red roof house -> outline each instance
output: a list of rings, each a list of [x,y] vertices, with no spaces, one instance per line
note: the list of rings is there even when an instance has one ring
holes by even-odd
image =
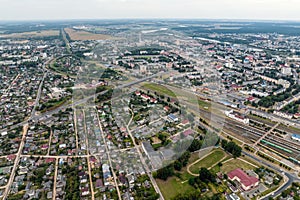
[[[246,191],[251,189],[251,188],[255,187],[259,184],[259,180],[258,178],[247,175],[242,169],[238,168],[232,171],[227,174],[229,179],[229,180],[233,181],[237,181],[241,184],[242,188]]]

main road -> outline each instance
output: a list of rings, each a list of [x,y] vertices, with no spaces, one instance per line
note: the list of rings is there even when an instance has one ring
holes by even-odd
[[[134,117],[132,110],[129,111],[132,113],[132,116],[129,122],[126,126],[127,131],[132,141],[133,141],[134,147],[139,155],[141,161],[152,184],[156,192],[159,194],[160,198],[158,199],[163,200],[164,200],[164,197],[159,188],[156,181],[153,176],[151,171],[144,158],[138,144],[136,142],[134,136],[133,136],[129,127],[133,119],[133,115]]]
[[[3,194],[3,199],[5,200],[7,197],[9,193],[11,185],[12,185],[15,176],[16,170],[17,170],[20,159],[21,154],[23,149],[23,147],[25,143],[26,134],[28,129],[28,124],[26,124],[23,126],[23,130],[22,139],[17,153],[16,156],[12,170],[10,176],[9,180],[6,186],[5,190]]]

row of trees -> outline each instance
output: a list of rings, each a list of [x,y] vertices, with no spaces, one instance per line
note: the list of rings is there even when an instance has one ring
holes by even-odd
[[[260,106],[267,108],[271,107],[272,106],[277,102],[280,102],[293,96],[294,95],[298,94],[300,91],[300,86],[296,84],[293,85],[293,86],[287,89],[285,93],[277,95],[272,95],[265,97],[261,98],[257,105]],[[290,113],[293,113],[293,110],[291,109],[289,110],[290,107],[286,107],[284,111],[290,111]],[[256,106],[255,102],[254,104],[253,102],[253,106]],[[255,97],[259,97],[254,95],[253,95]],[[292,82],[289,80],[288,80],[288,81]]]
[[[287,112],[291,114],[294,114],[300,111],[298,110],[299,108],[300,100],[299,100],[295,102],[294,102],[290,104],[289,104],[282,109],[283,112]]]
[[[216,183],[216,176],[206,168],[201,168],[199,172],[199,176],[197,177],[193,177],[189,179],[189,184],[197,189],[206,191],[208,182],[209,183]],[[201,200],[217,200],[222,199],[222,194],[217,194],[211,197],[205,196],[204,196],[197,190],[194,192],[189,192],[181,194],[172,199],[177,200]]]
[[[189,145],[188,151],[193,152],[198,151],[201,147],[203,142],[202,141],[203,138],[202,135],[200,139],[194,139],[190,146]]]
[[[210,183],[215,183],[216,181],[216,176],[206,168],[201,168],[199,172],[199,176],[197,177],[193,177],[189,179],[189,184],[194,187],[197,188],[203,189],[203,183],[207,184]]]
[[[154,175],[155,178],[158,178],[163,180],[167,180],[167,178],[172,176],[176,173],[174,173],[175,170],[179,171],[188,164],[188,161],[190,157],[190,152],[186,151],[184,154],[173,163],[165,167],[158,170],[157,171]]]
[[[232,154],[235,158],[241,156],[242,150],[243,149],[232,141],[228,142],[227,140],[222,140],[221,143],[222,148],[226,151]]]
[[[286,99],[290,98],[293,95],[290,93],[286,92],[286,93],[278,95],[273,95],[261,98],[261,99],[258,103],[259,106],[263,107],[268,108],[272,106],[277,102],[281,102]]]

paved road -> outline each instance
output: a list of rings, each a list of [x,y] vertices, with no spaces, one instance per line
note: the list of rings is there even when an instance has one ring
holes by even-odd
[[[52,200],[56,200],[56,188],[57,182],[58,168],[58,158],[56,158],[55,165],[54,179],[53,190]]]
[[[287,172],[285,172],[285,175],[288,179],[288,181],[275,192],[264,197],[263,200],[267,200],[271,197],[275,197],[279,195],[285,190],[289,187],[290,187],[293,182],[300,182],[300,179],[297,177],[298,176]],[[271,165],[263,160],[252,155],[244,151],[243,150],[243,154],[253,159],[259,163],[260,163],[272,169],[278,173],[279,174],[283,173],[282,172],[278,167]],[[206,126],[208,125],[201,123],[203,122],[199,122],[200,124],[209,130],[213,131],[215,131],[210,128],[212,127]],[[203,110],[204,113],[208,111]],[[201,111],[202,113],[202,110]]]
[[[40,83],[38,90],[37,95],[34,106],[32,110],[31,117],[34,116],[35,116],[37,107],[39,106],[39,103],[41,95],[44,82],[45,79],[48,74],[48,72],[46,68],[48,64],[52,62],[55,59],[53,58],[49,59],[51,60],[46,61],[43,65],[43,77]]]
[[[90,152],[88,149],[89,145],[88,136],[88,131],[86,125],[86,114],[83,110],[84,122],[84,129],[86,133],[86,139],[85,143],[86,141],[87,153],[86,151],[88,158],[87,157],[88,170],[89,178],[91,193],[92,200],[96,199],[95,198],[95,196],[92,178],[91,164],[89,160]],[[76,122],[77,119],[74,118]]]
[[[136,150],[139,155],[141,161],[152,184],[157,194],[158,193],[160,197],[159,199],[162,200],[164,200],[163,194],[161,192],[158,185],[157,184],[155,179],[153,178],[151,170],[150,170],[148,165],[145,160],[143,155],[142,154],[140,149],[135,140],[134,136],[132,134],[130,128],[129,130],[129,126],[133,118],[133,114],[129,122],[126,126],[127,131],[130,137],[133,142],[134,146]]]
[[[23,126],[29,122],[31,120],[38,120],[49,115],[49,116],[67,108],[82,104],[93,98],[97,95],[105,94],[108,91],[104,91],[97,94],[86,97],[78,101],[74,102],[71,104],[62,106],[58,108],[39,115],[37,116],[33,116],[27,120],[17,124],[10,127],[11,129],[15,128],[19,126]],[[115,89],[120,89],[132,86],[156,77],[159,76],[166,74],[168,72],[164,72],[156,74],[155,74],[151,76],[138,80],[116,87]],[[272,195],[269,195],[271,196],[276,196],[286,189],[286,188],[290,186],[292,182],[296,181],[300,181],[299,180],[296,176],[292,174],[286,173],[287,178],[288,176],[288,181],[276,192]],[[242,152],[246,155],[252,158],[258,162],[262,163],[267,166],[280,173],[281,173],[280,169],[268,164],[260,159],[256,158],[256,157],[245,152]],[[4,130],[0,130],[1,133],[1,131],[5,131],[8,129],[2,129]],[[269,196],[268,196],[268,197],[265,198],[266,200]]]
[[[62,36],[66,46],[67,50],[67,51],[69,54],[73,52],[71,52],[71,47],[66,35],[66,33],[63,27],[61,30]]]
[[[44,80],[46,77],[48,73],[45,69],[44,67],[44,74],[39,86],[38,90],[37,95],[34,106],[32,110],[31,117],[34,116],[35,116],[37,107],[39,106],[39,103],[41,95],[44,82]]]
[[[20,74],[18,74],[13,80],[10,85],[6,88],[2,94],[1,99],[3,95],[6,95],[13,85],[16,80],[20,77]]]
[[[24,124],[23,130],[22,139],[17,153],[16,156],[14,163],[14,165],[11,172],[9,180],[6,186],[6,188],[3,194],[3,199],[5,200],[7,197],[9,193],[11,185],[12,185],[15,175],[20,159],[21,154],[23,149],[23,147],[25,143],[25,139],[28,128],[28,124],[26,124],[25,126]]]

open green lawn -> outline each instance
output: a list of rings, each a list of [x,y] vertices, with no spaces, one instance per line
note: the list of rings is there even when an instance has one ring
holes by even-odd
[[[180,176],[175,176],[175,175],[172,177],[167,179],[167,181],[159,180],[161,179],[156,179],[158,185],[165,199],[168,200],[173,198],[180,194],[187,193],[195,190],[196,189],[189,185],[188,180],[193,177],[193,176],[188,173],[186,167],[185,167],[179,172]],[[223,192],[228,190],[228,189],[225,185],[221,184],[222,185],[217,185],[209,184],[209,192],[205,193],[210,197],[217,193],[223,193]],[[226,155],[228,159],[230,156],[227,155],[223,150],[219,149],[215,149],[214,151],[213,149],[211,156],[207,156],[212,160],[214,160],[214,163],[218,163],[220,159],[216,159],[218,158],[223,159]],[[199,154],[197,153],[192,153],[190,159],[189,158],[189,163],[193,163],[194,162],[199,158]],[[220,172],[220,168],[217,164],[212,170],[216,168],[217,173],[219,170]],[[205,156],[205,158],[200,161],[202,161],[207,158]]]
[[[224,162],[221,168],[221,171],[225,173],[227,173],[237,168],[240,168],[244,170],[251,170],[255,169],[255,167],[249,164],[238,159],[233,159],[229,161],[225,163]]]
[[[188,173],[186,167],[185,167],[179,172],[178,173],[180,174],[180,178],[179,178],[175,176],[172,177],[167,179],[167,181],[159,180],[161,179],[156,179],[158,185],[165,199],[168,200],[173,198],[179,194],[184,193],[195,190],[192,186],[189,185],[188,180],[193,177],[193,176]],[[190,159],[189,158],[189,163],[191,163],[199,159],[199,157],[198,153],[192,153]]]
[[[194,105],[195,106],[199,106],[199,108],[204,109],[210,110],[211,106],[212,106],[211,102],[199,99],[195,96],[192,96],[192,98],[188,98],[190,94],[184,92],[186,91],[183,90],[178,88],[172,87],[174,90],[174,91],[169,89],[169,88],[158,84],[152,83],[146,83],[142,86],[145,90],[149,90],[157,92],[158,94],[165,95],[175,98],[176,97],[181,97],[186,101],[189,103]],[[188,95],[186,97],[185,93],[186,94]]]
[[[226,155],[226,154],[223,150],[217,149],[215,150],[213,150],[213,152],[196,163],[190,167],[190,171],[193,173],[198,174],[200,168],[203,167],[207,168],[211,167],[215,164],[216,164],[222,160]]]
[[[206,109],[208,109],[212,106],[211,102],[206,101],[198,99],[198,104],[201,108],[202,107]]]
[[[153,83],[147,83],[143,85],[143,88],[147,90],[155,91],[160,94],[162,95],[166,95],[172,97],[176,97],[176,95],[171,90],[166,87]]]
[[[192,163],[196,161],[200,158],[199,155],[199,153],[197,152],[193,152],[195,153],[191,153],[191,155],[189,159],[189,163]]]
[[[198,102],[198,106],[203,109],[204,108],[208,110],[210,109],[212,105],[211,102],[203,100],[196,98],[187,98],[186,101],[190,103],[195,105],[196,106]]]
[[[210,169],[211,172],[215,174],[221,171],[221,167],[219,165],[215,165],[214,167]]]
[[[165,199],[171,199],[178,195],[182,193],[186,193],[187,192],[192,191],[195,189],[193,187],[189,185],[188,181],[192,176],[187,173],[185,168],[183,168],[181,173],[181,177],[179,178],[175,176],[172,177],[167,179],[167,181],[159,180],[161,179],[156,179],[158,185]]]

